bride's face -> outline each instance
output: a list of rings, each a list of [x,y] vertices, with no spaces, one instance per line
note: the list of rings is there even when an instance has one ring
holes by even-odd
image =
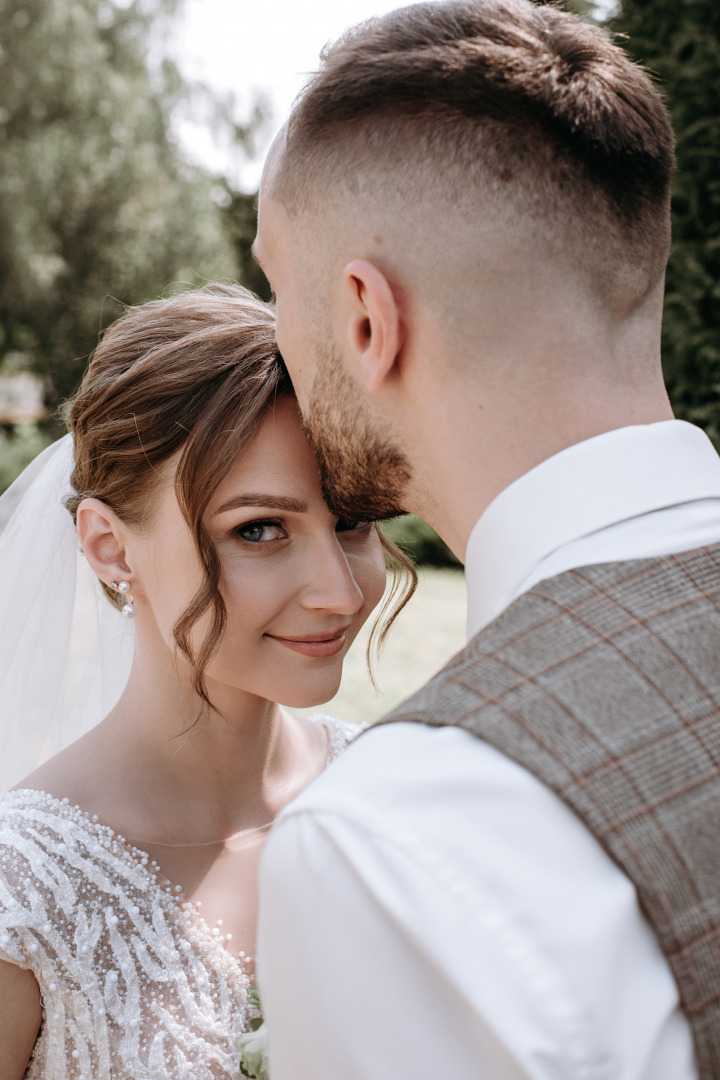
[[[338,521],[323,502],[316,461],[304,435],[295,399],[282,397],[266,415],[256,438],[238,459],[215,491],[203,522],[216,548],[221,564],[220,590],[227,608],[227,628],[205,674],[211,699],[223,686],[296,707],[318,704],[331,698],[339,686],[343,659],[359,629],[382,596],[385,585],[384,558],[375,526]],[[173,650],[172,627],[204,579],[193,541],[170,482],[163,486],[151,531],[134,545],[133,571],[138,583],[134,588],[138,642],[145,631],[157,635]],[[208,623],[201,619],[193,631],[194,644],[201,643]]]

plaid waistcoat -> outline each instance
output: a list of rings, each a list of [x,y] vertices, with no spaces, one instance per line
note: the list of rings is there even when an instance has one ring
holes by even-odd
[[[387,721],[414,721],[436,726],[459,725],[515,760],[552,789],[580,818],[634,884],[643,910],[654,930],[678,985],[682,1007],[691,1025],[700,1078],[720,1078],[720,544],[676,556],[586,567],[543,582],[513,603],[497,620],[484,629],[422,690],[390,714]]]

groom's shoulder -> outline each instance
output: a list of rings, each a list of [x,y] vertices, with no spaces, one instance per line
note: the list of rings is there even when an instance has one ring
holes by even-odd
[[[415,831],[433,833],[441,818],[447,825],[455,819],[464,820],[469,813],[480,818],[491,813],[496,793],[517,789],[517,798],[522,802],[545,798],[544,788],[525,770],[490,746],[461,728],[452,726],[431,726],[423,723],[398,721],[370,726],[298,797],[280,815],[280,821],[305,817],[320,820],[340,820],[374,832],[377,822],[383,822],[383,833],[392,821],[400,829],[405,822]]]
[[[412,722],[373,725],[360,734],[318,778],[283,812],[284,816],[307,812],[350,812],[351,807],[358,809],[365,805],[388,808],[392,804],[411,798],[414,792],[425,790],[439,779],[438,762],[442,759],[442,774],[453,771],[453,761],[462,758],[464,748],[476,741],[459,729],[435,728]]]

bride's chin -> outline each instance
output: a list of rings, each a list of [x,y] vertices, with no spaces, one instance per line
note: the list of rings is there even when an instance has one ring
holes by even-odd
[[[334,698],[340,687],[340,678],[332,684],[327,683],[322,687],[308,688],[286,691],[276,698],[278,704],[284,707],[297,709],[306,708],[311,708],[325,704]]]

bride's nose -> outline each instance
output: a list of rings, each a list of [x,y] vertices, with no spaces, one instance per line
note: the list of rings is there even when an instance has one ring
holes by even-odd
[[[299,595],[300,604],[308,610],[316,610],[321,609],[347,615],[353,615],[359,611],[364,601],[364,596],[351,570],[345,553],[337,542],[333,542],[313,559],[306,575],[306,582]]]

